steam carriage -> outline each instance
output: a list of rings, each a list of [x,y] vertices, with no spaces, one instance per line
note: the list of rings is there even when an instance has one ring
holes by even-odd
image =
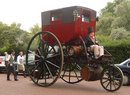
[[[71,84],[77,83],[83,80],[88,81],[93,81],[100,80],[102,87],[108,91],[115,91],[119,89],[121,87],[123,79],[123,75],[120,69],[113,64],[112,63],[112,58],[111,54],[107,51],[105,49],[105,55],[98,59],[95,59],[92,53],[88,51],[87,43],[85,43],[84,39],[88,34],[88,32],[92,30],[95,34],[96,26],[96,11],[95,11],[91,9],[79,6],[74,6],[72,7],[62,8],[60,9],[43,12],[42,11],[41,17],[42,15],[42,32],[39,32],[33,36],[29,43],[27,50],[26,57],[26,61],[29,68],[30,77],[35,84],[45,87],[53,85],[57,80],[59,78],[68,83]],[[31,55],[33,55],[33,59],[31,61]]]

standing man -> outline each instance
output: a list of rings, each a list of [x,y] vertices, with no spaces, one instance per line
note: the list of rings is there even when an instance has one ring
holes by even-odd
[[[17,81],[18,81],[16,72],[15,63],[14,65],[15,61],[15,51],[13,50],[11,50],[11,54],[9,60],[9,62],[7,66],[7,80],[10,81],[10,75],[12,72],[14,76],[14,80]]]
[[[21,52],[20,50],[19,56],[17,58],[18,70],[18,71],[22,71],[25,78],[26,78],[25,70],[24,61],[25,60],[23,54],[22,50]]]
[[[3,53],[5,54],[5,62],[6,70],[7,72],[7,67],[9,63],[10,55],[9,56],[8,52]]]

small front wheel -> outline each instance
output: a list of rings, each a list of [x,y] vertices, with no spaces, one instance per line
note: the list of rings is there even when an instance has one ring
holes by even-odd
[[[121,85],[122,87],[123,79],[123,74],[121,70],[119,69],[121,68],[117,68],[119,67],[112,65],[114,66],[109,66],[102,71],[100,82],[103,88],[108,91],[112,92],[117,90],[120,89]]]

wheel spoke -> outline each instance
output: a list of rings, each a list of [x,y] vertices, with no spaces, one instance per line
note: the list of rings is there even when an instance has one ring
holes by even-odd
[[[61,68],[57,65],[56,65],[50,61],[46,60],[45,62],[50,64],[58,68]]]
[[[101,80],[100,79],[101,84],[105,90],[106,89],[108,91],[112,91],[110,92],[118,90],[122,85],[123,78],[121,70],[117,67],[115,66],[112,66],[108,67],[109,68],[103,70],[103,74]]]
[[[32,69],[30,74],[32,75],[32,74],[39,66],[39,64],[37,64],[33,70]]]
[[[114,80],[121,81],[121,78],[114,78]]]
[[[112,90],[112,81],[110,79],[110,90]]]
[[[44,59],[46,60],[54,58],[59,56],[61,54],[56,54],[49,56],[46,58]]]
[[[60,42],[56,36],[53,33],[49,32],[39,32],[33,36],[29,43],[29,44],[27,48],[26,59],[28,61],[26,61],[30,69],[29,68],[30,76],[31,78],[34,83],[40,86],[47,87],[45,86],[49,86],[55,83],[57,80],[58,79],[63,67],[64,58],[63,57],[63,50]],[[30,64],[30,63],[34,63],[35,64]],[[33,60],[31,59],[29,58],[33,58]]]
[[[77,80],[79,80],[78,76],[74,68],[74,72],[76,76]]]
[[[38,49],[40,48],[37,48],[38,54],[41,56],[42,55],[40,50]]]
[[[102,77],[102,79],[104,79],[108,80],[110,79],[106,77]]]
[[[101,83],[105,83],[109,81],[109,79],[106,79],[106,80]]]
[[[45,65],[49,73],[53,79],[54,81],[54,78],[47,64],[45,62]]]
[[[64,77],[68,67],[68,64],[65,68],[65,65],[63,69],[65,69],[62,71],[64,71],[61,78],[63,78]]]
[[[52,45],[54,46],[50,46],[51,49],[49,49],[48,54],[52,52],[53,49],[53,53],[56,53],[56,51],[54,47],[56,44]]]
[[[77,63],[77,69],[80,70],[82,69]]]
[[[119,85],[120,84],[115,81],[113,81],[115,84],[119,86]]]
[[[106,88],[110,85],[110,81],[109,81],[106,86]]]
[[[35,60],[27,62],[30,64],[31,63],[40,62],[40,60]]]
[[[31,50],[27,50],[30,52],[28,53],[31,53],[36,56],[40,58],[40,56],[32,51]]]
[[[112,81],[115,89],[116,89],[116,86],[114,81]]]

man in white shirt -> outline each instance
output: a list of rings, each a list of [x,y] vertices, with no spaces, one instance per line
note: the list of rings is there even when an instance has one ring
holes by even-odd
[[[9,63],[10,55],[6,52],[4,53],[5,55],[5,64],[7,70],[7,66]]]
[[[18,71],[23,71],[24,77],[26,77],[25,71],[24,60],[23,52],[22,51],[18,54],[20,55],[17,57]]]

